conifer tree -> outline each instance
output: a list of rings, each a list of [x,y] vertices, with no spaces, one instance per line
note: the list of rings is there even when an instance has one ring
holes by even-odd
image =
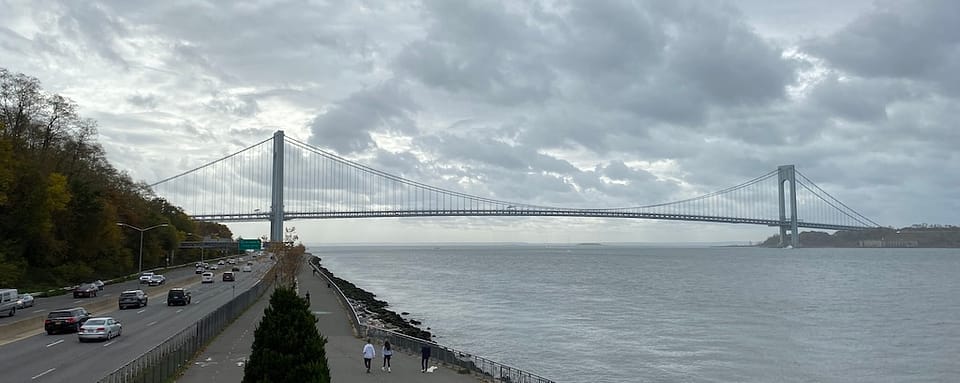
[[[255,332],[255,336],[250,357],[244,369],[243,383],[292,382],[313,383],[330,382],[330,375],[324,348],[327,339],[320,335],[315,325],[316,319],[309,310],[308,302],[298,296],[295,291],[287,287],[279,287],[271,295],[269,307],[265,309],[263,317]]]

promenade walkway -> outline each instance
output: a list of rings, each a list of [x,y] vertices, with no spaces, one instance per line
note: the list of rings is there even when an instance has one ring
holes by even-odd
[[[328,364],[333,382],[380,382],[403,383],[436,382],[466,383],[483,381],[476,376],[460,374],[449,368],[440,367],[429,373],[420,373],[420,356],[397,351],[392,358],[392,372],[381,371],[382,360],[381,349],[382,345],[375,343],[377,355],[372,364],[371,373],[366,374],[361,353],[365,341],[354,337],[346,311],[339,303],[335,289],[329,288],[322,276],[313,275],[310,268],[304,265],[299,278],[301,295],[309,292],[311,296],[311,309],[318,318],[317,326],[320,332],[328,341],[325,347]],[[213,341],[177,382],[188,383],[236,383],[241,381],[243,376],[243,363],[248,356],[253,342],[255,328],[269,302],[269,290],[264,296]],[[438,364],[432,361],[431,367]]]

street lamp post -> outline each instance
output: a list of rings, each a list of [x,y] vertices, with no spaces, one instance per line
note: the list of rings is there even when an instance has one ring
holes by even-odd
[[[201,254],[201,258],[200,263],[203,264],[204,260],[205,241],[204,237],[198,235],[193,233],[187,233],[187,235],[196,237],[200,240]]]
[[[142,258],[143,236],[144,232],[148,231],[155,228],[169,226],[166,223],[152,226],[147,228],[142,229],[138,227],[124,223],[117,222],[116,225],[128,227],[139,231],[140,233],[139,255],[139,259],[138,274],[142,274]]]

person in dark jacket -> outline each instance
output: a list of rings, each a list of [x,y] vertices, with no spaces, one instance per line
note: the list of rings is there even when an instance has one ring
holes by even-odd
[[[428,367],[429,362],[428,362],[431,355],[431,347],[428,345],[423,345],[421,348],[421,373],[426,372]]]

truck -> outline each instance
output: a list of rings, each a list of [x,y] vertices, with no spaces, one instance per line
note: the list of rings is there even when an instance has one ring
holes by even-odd
[[[19,298],[18,289],[0,289],[0,314],[6,313],[9,316],[14,316],[16,312],[17,306],[17,302]]]

